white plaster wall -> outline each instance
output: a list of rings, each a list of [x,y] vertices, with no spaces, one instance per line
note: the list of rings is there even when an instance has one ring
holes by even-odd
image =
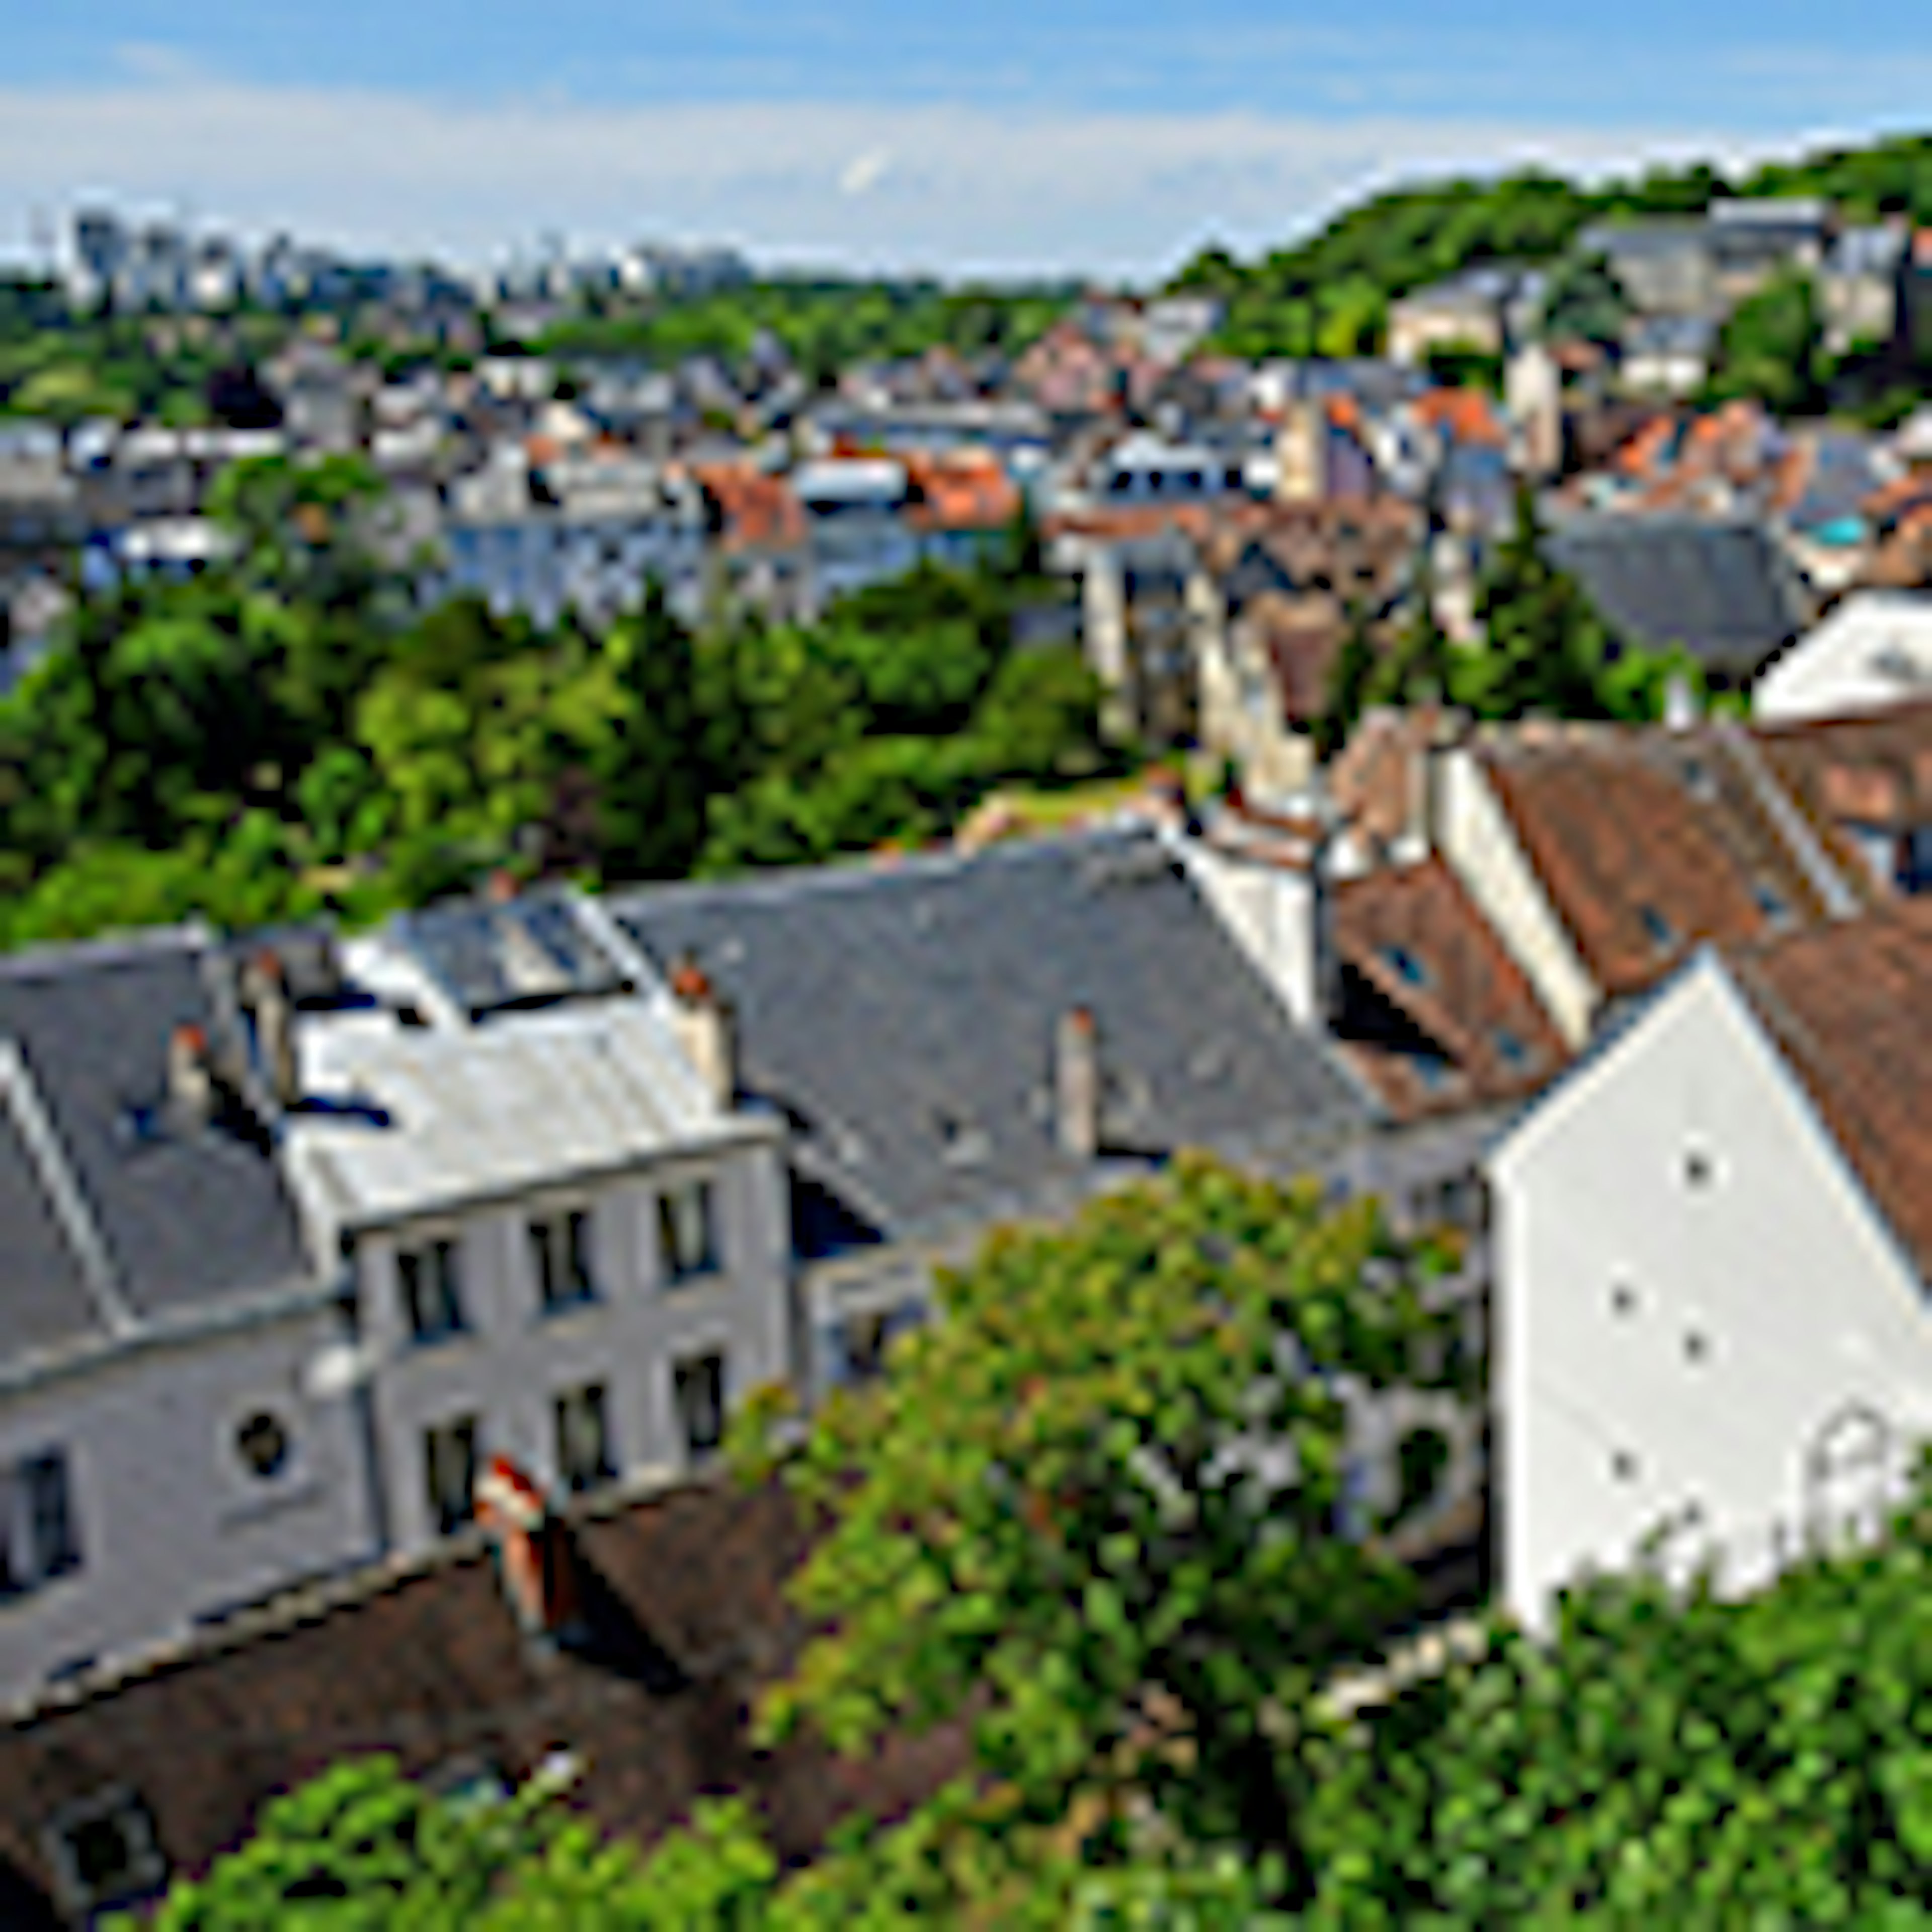
[[[1324,913],[1316,880],[1310,872],[1217,850],[1191,840],[1183,848],[1184,862],[1210,905],[1258,973],[1283,1000],[1293,1018],[1305,1024],[1319,1024],[1323,1017],[1326,946],[1320,925]]]
[[[613,1459],[620,1474],[683,1462],[686,1450],[672,1392],[676,1362],[718,1348],[726,1355],[728,1402],[758,1383],[792,1375],[787,1190],[775,1143],[663,1162],[596,1186],[549,1190],[448,1221],[424,1221],[365,1236],[357,1254],[364,1336],[371,1360],[390,1534],[394,1546],[411,1550],[435,1540],[424,1468],[424,1432],[467,1414],[479,1419],[479,1456],[507,1453],[545,1484],[556,1482],[554,1398],[590,1382],[604,1383]],[[458,1238],[467,1333],[424,1345],[410,1339],[395,1274],[395,1249],[445,1234]],[[598,1298],[580,1307],[544,1311],[526,1228],[533,1214],[588,1208]],[[714,1274],[673,1286],[659,1278],[656,1199],[660,1192],[707,1176],[712,1181],[720,1265]]]
[[[1798,1522],[1808,1507],[1804,1461],[1828,1420],[1853,1400],[1870,1404],[1904,1437],[1932,1430],[1932,1342],[1918,1283],[1714,956],[1705,955],[1630,1033],[1547,1100],[1496,1161],[1506,1594],[1510,1606],[1534,1628],[1546,1617],[1550,1592],[1582,1566],[1621,1567],[1646,1530],[1689,1503],[1701,1507],[1708,1534],[1762,1558],[1774,1521]],[[1687,1182],[1684,1158],[1694,1150],[1712,1164],[1706,1186]],[[1636,1457],[1634,1476],[1621,1480],[1611,1466],[1619,1451]],[[1612,1302],[1619,1283],[1636,1298],[1628,1314]],[[1701,1364],[1686,1354],[1694,1332],[1708,1350]]]
[[[1867,593],[1851,596],[1768,668],[1752,692],[1753,715],[1760,722],[1774,723],[1832,718],[1881,710],[1932,694],[1932,596]],[[1909,680],[1887,673],[1874,662],[1887,651],[1898,653],[1917,674]]]
[[[0,1690],[10,1696],[81,1660],[119,1658],[184,1634],[196,1619],[376,1554],[368,1461],[351,1402],[311,1398],[304,1390],[304,1370],[339,1332],[334,1312],[321,1310],[167,1345],[147,1346],[0,1399],[0,1465],[62,1448],[82,1560],[76,1571],[0,1604]],[[292,1438],[286,1469],[267,1480],[250,1473],[234,1451],[236,1426],[257,1410],[274,1413]]]
[[[1577,1050],[1586,1042],[1598,1001],[1598,989],[1552,909],[1500,804],[1474,756],[1465,748],[1454,748],[1442,753],[1436,778],[1436,838],[1439,848],[1496,933],[1534,986],[1568,1046]]]

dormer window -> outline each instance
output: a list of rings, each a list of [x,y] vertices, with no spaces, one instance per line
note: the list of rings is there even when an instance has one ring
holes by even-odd
[[[1522,1070],[1528,1066],[1531,1057],[1528,1048],[1518,1036],[1508,1028],[1498,1028],[1492,1036],[1498,1057],[1512,1070]]]

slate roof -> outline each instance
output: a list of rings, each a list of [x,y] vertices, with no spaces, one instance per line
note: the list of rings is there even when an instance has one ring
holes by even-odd
[[[1808,620],[1802,588],[1768,532],[1758,524],[1664,516],[1579,516],[1552,531],[1544,540],[1550,561],[1576,578],[1604,620],[1624,641],[1653,650],[1679,643],[1706,665],[1739,676],[1750,674],[1804,627]]]
[[[1180,1146],[1278,1142],[1285,1150],[1331,1144],[1366,1128],[1371,1106],[1326,1044],[1294,1025],[1156,836],[1143,828],[1035,841],[881,868],[835,868],[736,883],[646,889],[613,901],[612,910],[661,968],[689,950],[738,1012],[745,1088],[791,1115],[797,1164],[883,1234],[926,1237],[1027,1209],[1090,1179],[1090,1168],[1058,1149],[1051,1098],[1052,1041],[1061,1016],[1083,1005],[1094,1016],[1106,1082],[1102,1154],[1144,1160]]]
[[[1804,1084],[1833,1137],[1923,1274],[1932,1279],[1932,1136],[1925,1127],[1925,1101],[1932,1091],[1932,1034],[1924,1019],[1932,998],[1932,898],[1901,898],[1826,928],[1795,934],[1766,947],[1726,954],[1726,964]]]
[[[37,1353],[99,1337],[104,1332],[101,1316],[19,1130],[8,1112],[0,1108],[0,1310],[4,1310],[5,1345],[10,1350]]]
[[[168,1042],[177,1024],[195,1023],[216,1038],[221,1030],[203,976],[204,941],[178,928],[133,941],[34,950],[0,963],[0,1036],[12,1041],[110,1263],[116,1292],[138,1322],[183,1318],[232,1300],[251,1301],[290,1286],[307,1274],[296,1216],[268,1152],[219,1126],[188,1131],[163,1122]],[[46,1303],[67,1278],[47,1250],[47,1228],[21,1210],[26,1182],[16,1171],[0,1188],[8,1245],[19,1242],[43,1288],[25,1288],[10,1269],[0,1274],[0,1306],[8,1311],[3,1352],[21,1349],[27,1328],[86,1331]],[[18,1134],[0,1144],[0,1163],[21,1153]]]

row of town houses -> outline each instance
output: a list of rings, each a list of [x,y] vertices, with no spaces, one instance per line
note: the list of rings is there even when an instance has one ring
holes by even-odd
[[[351,1748],[394,1748],[427,1774],[516,1777],[574,1752],[594,1810],[619,1828],[659,1828],[725,1760],[699,1754],[644,1794],[628,1767],[650,1726],[740,1695],[787,1652],[772,1574],[743,1566],[658,1574],[652,1539],[749,1536],[712,1472],[729,1416],[751,1388],[786,1383],[808,1408],[842,1382],[889,1371],[892,1336],[934,1316],[932,1280],[996,1223],[1054,1220],[1187,1148],[1383,1201],[1398,1227],[1460,1230],[1463,1264],[1436,1287],[1488,1375],[1481,1399],[1353,1392],[1349,1521],[1390,1504],[1424,1439],[1442,1468],[1416,1525],[1418,1559],[1488,1551],[1501,1602],[1534,1629],[1580,1573],[1666,1557],[1749,1586],[1819,1542],[1871,1533],[1900,1495],[1927,1413],[1925,1091],[1918,1006],[1932,982],[1932,703],[1871,681],[1887,635],[1844,625],[1815,639],[1760,721],[1481,727],[1443,712],[1374,712],[1321,779],[1291,792],[1257,780],[1201,814],[1159,782],[1130,813],[1054,837],[596,898],[560,888],[435,905],[358,938],[310,927],[225,938],[193,927],[19,955],[0,967],[0,1224],[10,1317],[0,1382],[0,1666],[11,1706],[0,1785],[23,1794],[3,1847],[21,1882],[72,1907],[194,1866],[238,1831],[265,1789]],[[492,1483],[576,1521],[633,1634],[586,1678],[550,1676],[484,1616]],[[76,1847],[106,1832],[126,1856],[84,1899]],[[380,1698],[340,1668],[374,1646]],[[209,1714],[248,1705],[244,1751]]]

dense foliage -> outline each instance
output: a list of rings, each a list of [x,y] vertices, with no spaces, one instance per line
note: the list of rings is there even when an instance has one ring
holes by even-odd
[[[770,627],[752,621],[694,638],[650,594],[639,611],[596,636],[570,618],[548,631],[466,601],[422,610],[375,556],[385,504],[372,474],[352,458],[233,464],[220,478],[210,508],[233,535],[234,555],[194,579],[130,586],[80,602],[57,649],[0,704],[0,938],[14,944],[202,912],[220,924],[242,925],[334,905],[352,920],[465,884],[494,866],[627,880],[794,860],[939,835],[996,784],[1083,774],[1098,765],[1096,689],[1076,652],[1011,651],[1010,611],[1029,586],[1001,562],[970,575],[928,569],[836,606],[818,626]]]
[[[1494,1618],[1466,1658],[1344,1712],[1325,1694],[1335,1664],[1371,1652],[1401,1579],[1362,1544],[1335,1533],[1341,1438],[1328,1366],[1375,1382],[1413,1372],[1430,1330],[1412,1294],[1417,1254],[1391,1243],[1370,1203],[1324,1213],[1317,1200],[1187,1159],[1169,1176],[1090,1208],[1060,1232],[1000,1235],[944,1292],[945,1320],[894,1344],[883,1381],[838,1396],[796,1448],[772,1448],[772,1401],[740,1418],[739,1449],[752,1475],[784,1460],[822,1529],[794,1589],[822,1634],[762,1713],[772,1735],[802,1723],[861,1753],[885,1732],[963,1718],[973,1737],[971,1772],[889,1827],[856,1819],[809,1865],[786,1869],[743,1801],[708,1802],[649,1852],[604,1843],[536,1784],[494,1804],[435,1799],[379,1760],[349,1764],[266,1810],[254,1838],[161,1906],[160,1932],[232,1932],[258,1925],[657,1932],[909,1932],[911,1927],[1117,1928],[1660,1927],[1932,1924],[1932,1489],[1925,1482],[1881,1546],[1808,1555],[1754,1598],[1720,1601],[1712,1573],[1676,1583],[1647,1568],[1570,1592],[1544,1641]]]
[[[1241,356],[1345,355],[1365,350],[1378,341],[1390,301],[1484,261],[1553,263],[1568,253],[1586,225],[1604,218],[1698,213],[1720,195],[1821,196],[1833,201],[1848,222],[1868,223],[1895,208],[1922,225],[1932,224],[1932,136],[1912,135],[1764,165],[1740,181],[1726,182],[1707,164],[1652,169],[1641,176],[1588,189],[1544,171],[1527,170],[1495,180],[1457,179],[1392,190],[1353,206],[1306,239],[1241,265],[1221,248],[1207,249],[1180,271],[1174,285],[1220,294],[1228,309],[1217,345]]]
[[[914,356],[940,346],[968,357],[992,351],[1010,357],[1043,332],[1066,304],[1067,290],[942,286],[934,284],[854,283],[796,278],[764,281],[697,298],[602,301],[590,312],[556,323],[532,346],[568,363],[572,356],[630,356],[668,368],[692,355],[715,357],[734,369],[752,364],[762,340],[777,344],[812,382],[827,382],[855,362]]]

